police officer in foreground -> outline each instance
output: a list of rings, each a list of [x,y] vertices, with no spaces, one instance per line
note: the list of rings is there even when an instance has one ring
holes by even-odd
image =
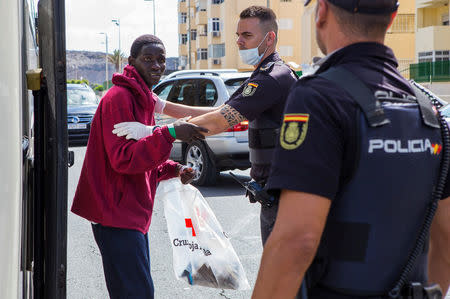
[[[280,193],[278,214],[274,228],[265,246],[253,298],[313,298],[440,298],[438,283],[445,295],[448,289],[450,277],[450,191],[448,180],[448,150],[442,143],[448,144],[448,129],[444,121],[437,116],[428,98],[416,90],[397,72],[397,62],[392,51],[383,44],[386,32],[398,8],[397,0],[318,0],[315,19],[317,43],[326,57],[321,60],[315,73],[298,81],[290,91],[284,113],[279,145],[276,150],[267,186],[270,192]]]
[[[162,103],[164,114],[179,118],[187,116],[196,117],[189,121],[210,130],[208,135],[218,134],[245,120],[249,120],[249,139],[251,170],[250,176],[257,184],[251,184],[258,189],[264,187],[272,161],[272,155],[276,144],[279,138],[279,130],[282,116],[289,89],[297,80],[296,74],[284,63],[276,51],[277,35],[278,28],[275,13],[269,8],[258,6],[251,6],[241,12],[237,28],[239,55],[244,63],[255,66],[255,69],[250,77],[230,98],[224,105],[215,108],[193,107],[167,102]],[[275,222],[277,206],[264,192],[259,192],[255,197],[249,193],[251,202],[262,201],[261,216],[261,235],[264,244]],[[132,127],[137,124],[124,124],[129,127],[130,136],[135,139],[136,133]],[[139,135],[137,139],[147,136],[147,132]]]

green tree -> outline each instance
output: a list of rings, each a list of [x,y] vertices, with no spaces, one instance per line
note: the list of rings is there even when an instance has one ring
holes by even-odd
[[[109,54],[108,57],[108,61],[113,64],[114,64],[116,73],[121,71],[121,65],[125,60],[126,57],[125,56],[123,53],[116,49],[117,50],[114,50],[113,54]]]
[[[104,91],[104,87],[101,85],[97,85],[94,89],[94,90],[99,92]]]

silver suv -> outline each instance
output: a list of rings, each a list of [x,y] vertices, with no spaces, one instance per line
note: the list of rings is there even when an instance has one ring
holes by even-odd
[[[197,185],[214,185],[219,172],[236,168],[244,170],[250,167],[248,141],[248,122],[243,122],[224,132],[213,136],[209,136],[203,141],[197,141],[187,144],[178,140],[174,142],[170,158],[195,168],[198,171],[193,183]],[[170,102],[192,106],[217,107],[225,103],[244,81],[248,79],[251,73],[208,71],[204,70],[197,72],[188,71],[184,73],[180,72],[161,82],[154,88],[154,92],[161,98]],[[168,116],[157,114],[156,122],[159,126],[175,121]]]

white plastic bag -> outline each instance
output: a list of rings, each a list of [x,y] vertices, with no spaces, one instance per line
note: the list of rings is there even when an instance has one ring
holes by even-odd
[[[160,183],[157,190],[156,200],[164,200],[164,208],[168,231],[173,251],[173,266],[175,274],[178,279],[187,281],[189,284],[224,289],[235,289],[244,290],[250,288],[243,268],[230,242],[225,235],[214,214],[200,192],[194,187],[190,185],[183,185],[177,177]]]

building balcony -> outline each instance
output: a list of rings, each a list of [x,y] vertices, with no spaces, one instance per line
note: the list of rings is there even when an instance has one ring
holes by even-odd
[[[195,20],[195,24],[198,25],[206,24],[208,23],[207,12],[205,11],[200,11],[196,13]]]
[[[186,1],[184,2],[178,2],[178,8],[179,12],[186,12],[187,10],[187,3]]]
[[[179,22],[178,27],[179,34],[186,34],[187,32],[188,24],[186,23],[180,23]]]
[[[416,0],[416,8],[426,8],[439,7],[444,6],[449,4],[449,0]]]
[[[206,35],[204,36],[197,35],[196,44],[196,48],[208,48],[208,39]]]
[[[416,53],[431,51],[438,50],[450,50],[450,26],[429,26],[431,27],[418,28],[416,35]]]
[[[197,60],[195,65],[196,69],[206,69],[210,68],[208,66],[208,60]]]
[[[188,48],[187,44],[179,44],[179,54],[180,56],[184,55],[187,56],[188,54]]]

